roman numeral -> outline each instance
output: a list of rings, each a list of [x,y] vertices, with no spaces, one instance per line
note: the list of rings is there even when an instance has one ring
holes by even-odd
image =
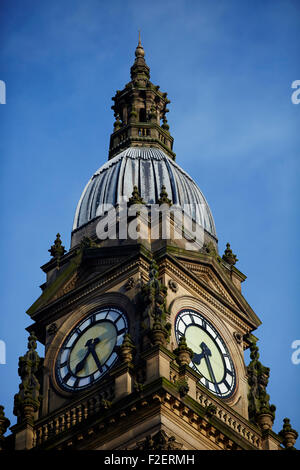
[[[230,387],[227,381],[225,380],[223,380],[223,383],[228,390],[230,389]]]
[[[181,319],[183,323],[187,328],[188,324],[187,322],[186,324],[186,322],[182,317]]]
[[[70,373],[72,372],[68,372],[62,380],[66,383],[70,378],[72,374]]]

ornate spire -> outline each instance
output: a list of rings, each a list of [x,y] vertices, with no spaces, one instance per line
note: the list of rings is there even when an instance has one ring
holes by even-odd
[[[146,146],[162,148],[169,157],[175,160],[175,155],[172,150],[173,146],[173,139],[170,134],[166,116],[168,111],[167,106],[170,102],[167,97],[167,93],[160,92],[159,87],[150,82],[150,69],[146,63],[145,58],[145,52],[141,42],[140,32],[139,37],[138,44],[135,50],[135,60],[130,70],[131,74],[131,81],[127,84],[123,90],[118,90],[113,98],[114,104],[112,108],[114,112],[115,119],[113,132],[110,139],[109,158],[111,158],[126,148],[134,146]]]
[[[155,344],[165,344],[169,337],[171,324],[167,322],[167,309],[166,304],[167,288],[159,279],[158,267],[154,260],[152,260],[150,266],[148,283],[143,286],[142,287],[141,293],[144,306],[143,319],[144,326],[147,324],[149,328],[148,333],[152,343]]]
[[[168,204],[170,206],[172,205],[172,201],[168,198],[168,194],[166,190],[166,187],[163,185],[161,190],[160,197],[158,200],[158,204],[160,205],[164,204]]]
[[[129,199],[128,204],[130,206],[136,204],[145,204],[145,203],[142,197],[141,197],[137,186],[134,186],[133,190],[132,195]]]
[[[173,352],[177,357],[177,362],[181,365],[189,365],[194,355],[193,351],[187,345],[185,336],[181,336],[178,346]]]
[[[51,256],[57,259],[57,264],[59,264],[59,261],[66,251],[64,245],[63,247],[62,243],[59,232],[58,234],[57,232],[56,238],[53,245],[52,245],[48,251],[50,252]]]
[[[139,33],[139,40],[135,52],[136,59],[131,69],[131,78],[135,85],[140,86],[145,86],[150,79],[150,69],[146,63],[144,58],[145,54],[144,48],[141,43],[140,30]]]
[[[7,429],[10,425],[10,420],[5,416],[4,409],[4,408],[1,404],[0,409],[0,450],[2,450],[4,445],[4,441],[5,439],[4,435]]]
[[[120,353],[120,356],[123,362],[128,363],[132,361],[134,349],[135,349],[135,345],[134,345],[131,337],[129,333],[125,334],[123,342],[119,349]]]
[[[144,51],[143,47],[141,43],[141,35],[140,30],[138,31],[139,35],[138,46],[137,46],[135,54],[136,56],[140,55],[144,56]]]
[[[37,376],[43,363],[36,350],[37,346],[36,340],[38,340],[32,331],[28,339],[28,349],[25,355],[19,358],[19,365],[18,372],[21,379],[21,383],[19,387],[19,391],[14,398],[14,413],[18,418],[18,422],[24,421],[32,424],[34,417],[34,413],[38,411],[40,404],[41,397],[40,394],[40,384]]]
[[[232,265],[236,264],[237,260],[238,261],[237,257],[232,251],[228,242],[226,245],[226,248],[222,258],[225,261],[229,264]]]
[[[256,344],[257,340],[252,334],[249,338],[250,344],[250,355],[251,361],[247,368],[248,376],[249,391],[248,398],[249,402],[248,407],[250,421],[258,424],[264,430],[271,429],[275,416],[276,407],[269,404],[270,396],[267,394],[266,389],[269,380],[270,370],[268,367],[263,366],[259,360],[259,350]]]
[[[283,422],[283,429],[279,432],[279,436],[283,439],[283,444],[287,450],[293,450],[295,449],[294,445],[298,437],[298,432],[292,428],[291,424],[290,423],[290,419],[284,417]]]

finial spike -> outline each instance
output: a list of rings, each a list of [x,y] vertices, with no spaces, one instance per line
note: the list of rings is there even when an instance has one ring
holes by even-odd
[[[139,33],[141,33],[139,29],[138,32],[139,37],[138,35],[139,38],[138,45],[141,46],[141,34]]]

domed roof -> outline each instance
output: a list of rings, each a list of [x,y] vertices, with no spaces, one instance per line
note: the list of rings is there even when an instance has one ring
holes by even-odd
[[[129,147],[104,164],[92,177],[86,186],[78,203],[74,219],[73,230],[77,229],[100,215],[99,210],[103,204],[111,204],[116,206],[125,198],[130,199],[135,184],[138,188],[141,196],[147,205],[157,204],[163,184],[173,204],[182,207],[186,205],[185,210],[192,219],[216,238],[216,233],[214,221],[209,207],[205,198],[193,179],[159,148],[149,147]]]

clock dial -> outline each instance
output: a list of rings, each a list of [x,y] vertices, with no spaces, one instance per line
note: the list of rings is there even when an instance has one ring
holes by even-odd
[[[92,385],[99,380],[107,373],[117,360],[117,355],[116,348],[122,344],[125,335],[128,331],[128,325],[126,317],[123,312],[115,308],[105,308],[88,316],[73,329],[64,342],[57,359],[56,364],[56,377],[59,384],[63,389],[70,391],[76,391],[84,389]]]
[[[227,399],[234,391],[236,383],[234,365],[228,350],[222,338],[213,325],[197,312],[192,310],[183,310],[177,315],[175,323],[175,329],[176,339],[179,344],[180,336],[185,336],[188,347],[192,349],[194,353],[190,366],[201,375],[200,382],[214,394]]]

